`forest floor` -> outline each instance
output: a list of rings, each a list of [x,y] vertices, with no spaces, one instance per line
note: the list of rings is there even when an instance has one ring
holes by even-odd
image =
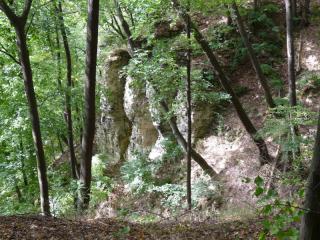
[[[214,239],[216,240],[223,239],[227,240],[244,239],[248,240],[253,239],[258,239],[258,234],[261,230],[262,220],[258,219],[243,221],[232,221],[223,223],[211,222],[188,222],[167,222],[144,224],[138,224],[126,222],[118,220],[106,219],[82,220],[70,220],[37,216],[11,216],[7,217],[0,217],[0,240],[10,239],[29,240],[48,239],[52,240],[73,239],[81,240],[88,239],[121,239],[136,240],[150,239],[154,240],[165,239]]]

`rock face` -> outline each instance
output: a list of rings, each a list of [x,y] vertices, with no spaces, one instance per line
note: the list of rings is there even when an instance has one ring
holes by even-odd
[[[106,154],[111,163],[116,165],[128,159],[137,151],[144,153],[148,153],[155,144],[158,138],[158,134],[157,130],[153,124],[149,109],[149,105],[145,90],[137,89],[132,85],[133,80],[129,77],[122,75],[121,70],[128,64],[130,57],[129,52],[123,49],[119,49],[112,52],[109,56],[106,62],[106,67],[105,76],[101,83],[103,90],[101,101],[101,119],[97,131],[97,141],[100,152]]]
[[[107,60],[106,65],[105,78],[100,82],[103,87],[103,92],[101,100],[101,121],[97,130],[97,140],[100,152],[105,153],[112,162],[116,164],[125,160],[128,147],[130,142],[130,138],[132,130],[132,125],[126,114],[124,107],[124,96],[125,92],[126,78],[121,76],[121,71],[123,67],[127,65],[130,59],[129,53],[126,50],[120,49],[111,53]]]
[[[197,102],[193,104],[192,109],[192,142],[195,143],[199,140],[207,136],[211,132],[213,128],[213,124],[215,116],[215,112],[217,111],[217,107],[213,104],[208,103],[204,102]],[[185,138],[187,138],[187,127],[188,129],[187,120],[187,107],[184,103],[180,108],[177,114],[177,121],[179,129]]]
[[[156,142],[158,138],[158,132],[155,126],[154,126],[150,111],[150,107],[148,99],[146,95],[146,88],[138,89],[133,86],[133,82],[134,80],[130,77],[128,77],[126,82],[124,100],[124,108],[126,113],[132,124],[132,132],[130,140],[130,144],[128,150],[128,156],[129,158],[133,155],[136,150],[142,153],[147,153],[151,151]]]
[[[103,92],[101,100],[101,118],[97,133],[97,143],[100,153],[105,153],[111,164],[117,166],[124,161],[132,159],[136,151],[140,153],[149,154],[149,159],[158,159],[165,153],[160,143],[172,135],[171,129],[166,121],[159,118],[163,109],[153,102],[153,89],[149,86],[139,87],[135,87],[134,80],[129,76],[124,76],[121,72],[123,68],[128,64],[130,57],[129,52],[123,49],[119,49],[112,52],[109,56],[106,62],[106,69],[104,79],[100,82],[103,88]],[[210,104],[204,104],[198,103],[194,105],[192,117],[193,117],[193,141],[196,142],[207,135],[212,125],[214,114],[214,107]],[[186,108],[184,99],[181,99],[179,108],[176,112],[177,122],[180,131],[186,138],[187,128]],[[177,98],[183,98],[183,94],[177,94]]]

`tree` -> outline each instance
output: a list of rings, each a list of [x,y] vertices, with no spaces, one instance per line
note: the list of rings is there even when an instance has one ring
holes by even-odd
[[[302,7],[301,6],[302,10],[301,8],[302,14],[302,21],[304,22],[302,22],[304,26],[308,26],[310,23],[309,19],[310,15],[310,0],[306,0],[302,1],[301,0]],[[303,5],[302,3],[303,2]]]
[[[72,60],[67,33],[65,27],[61,0],[58,1],[58,7],[55,6],[56,10],[59,20],[59,25],[63,42],[66,57],[67,67],[67,86],[65,92],[65,109],[66,113],[65,116],[65,120],[67,125],[67,129],[68,143],[70,159],[71,167],[71,171],[73,179],[79,179],[79,171],[76,158],[74,145],[73,126],[72,114],[71,103],[72,100],[71,95],[71,90],[73,85],[72,80]],[[57,56],[58,65],[60,60],[60,56]],[[59,39],[57,39],[57,43],[59,43]],[[56,37],[59,38],[59,36]]]
[[[190,211],[192,207],[192,205],[191,176],[191,161],[192,139],[192,107],[191,86],[191,71],[192,65],[191,67],[192,60],[191,51],[191,30],[190,21],[188,21],[186,26],[187,32],[188,43],[187,58],[187,119],[188,117],[187,123],[188,127],[187,132],[188,132],[187,141],[187,197],[188,207]],[[190,11],[190,1],[188,1],[188,8]]]
[[[286,14],[286,32],[287,50],[288,72],[289,92],[289,98],[290,106],[296,106],[297,104],[296,92],[295,61],[294,41],[293,32],[293,17],[294,17],[292,8],[292,4],[291,0],[285,0]]]
[[[296,83],[295,60],[295,54],[294,43],[293,28],[294,8],[293,9],[294,3],[290,0],[285,0],[286,16],[286,31],[287,53],[287,68],[289,88],[289,101],[290,107],[294,107],[297,106],[296,87]],[[296,137],[299,136],[299,131],[297,126],[291,126],[292,141],[295,145],[296,141]],[[288,156],[289,154],[289,161],[293,161],[292,160],[296,155],[300,155],[300,150],[298,145],[293,151],[289,151]]]
[[[114,0],[115,8],[116,6],[117,15],[120,21],[121,25],[122,28],[125,33],[126,37],[127,37],[128,43],[130,50],[130,54],[133,55],[134,48],[134,43],[131,31],[128,23],[125,19],[123,15],[123,13],[120,4],[118,0]],[[121,33],[121,30],[120,31]]]
[[[79,207],[82,211],[88,208],[90,199],[91,173],[92,160],[93,150],[93,144],[95,132],[95,123],[96,119],[95,112],[95,99],[96,77],[97,54],[98,40],[99,11],[99,0],[89,0],[88,5],[87,37],[86,64],[85,98],[85,103],[84,110],[85,117],[83,130],[82,149],[82,156],[80,168],[80,184]]]
[[[320,183],[320,115],[319,115],[317,131],[314,148],[312,161],[310,171],[306,188],[305,203],[305,207],[306,211],[302,219],[300,230],[300,239],[303,240],[316,239],[320,239],[320,206],[320,187],[319,189]]]
[[[26,25],[28,17],[32,4],[32,0],[26,0],[22,14],[20,16],[15,14],[14,12],[7,4],[4,0],[0,0],[0,8],[6,15],[15,30],[17,43],[22,71],[24,80],[25,90],[29,106],[29,112],[31,120],[32,126],[33,139],[37,157],[37,164],[38,176],[40,191],[41,210],[42,214],[46,215],[50,215],[49,195],[48,186],[47,176],[46,171],[46,164],[40,126],[40,121],[38,111],[37,101],[34,89],[32,71],[29,54],[27,42]]]
[[[190,21],[191,27],[193,30],[194,36],[196,40],[206,54],[211,64],[215,70],[217,74],[221,84],[224,89],[230,96],[232,102],[243,125],[250,136],[255,143],[259,150],[260,154],[260,163],[263,164],[267,163],[271,161],[266,144],[262,137],[257,135],[257,131],[244,109],[233,89],[230,84],[228,79],[221,67],[210,47],[208,42],[201,33],[196,25],[192,22],[190,17],[188,13],[182,8],[177,0],[171,0],[175,9],[176,9],[181,18],[186,22]]]
[[[274,108],[276,105],[273,100],[271,91],[268,83],[267,80],[264,75],[261,68],[260,63],[254,52],[254,51],[250,42],[246,31],[240,14],[237,5],[235,1],[233,1],[231,5],[231,6],[233,10],[234,18],[237,24],[242,40],[246,47],[253,67],[255,71],[259,81],[264,91],[265,97],[267,103],[270,108]]]

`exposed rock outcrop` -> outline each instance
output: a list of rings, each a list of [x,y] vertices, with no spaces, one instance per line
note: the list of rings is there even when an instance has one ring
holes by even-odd
[[[156,127],[154,126],[150,111],[149,110],[150,106],[148,100],[146,96],[146,88],[140,89],[134,87],[133,82],[134,81],[131,77],[127,77],[127,80],[125,88],[124,103],[124,108],[126,113],[132,124],[132,132],[130,140],[130,144],[128,150],[128,156],[130,157],[136,150],[142,153],[146,153],[150,152],[152,148],[155,144],[158,138],[158,133]]]
[[[130,142],[130,138],[132,130],[132,124],[126,114],[124,107],[124,97],[125,93],[126,77],[121,75],[122,68],[127,65],[130,59],[130,54],[125,50],[119,49],[112,52],[108,58],[106,64],[105,78],[100,82],[103,87],[103,92],[101,100],[101,121],[98,127],[97,139],[100,152],[105,153],[113,164],[116,164],[125,160],[128,147]]]

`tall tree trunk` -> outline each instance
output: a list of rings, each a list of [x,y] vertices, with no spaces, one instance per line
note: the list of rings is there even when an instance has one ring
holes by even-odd
[[[188,118],[187,122],[188,128],[187,133],[188,131],[187,142],[187,197],[188,209],[191,210],[192,208],[192,204],[191,173],[191,161],[192,139],[192,107],[191,86],[191,60],[192,62],[191,53],[191,30],[190,21],[188,21],[186,26],[187,32],[188,43],[187,60],[187,118]],[[188,7],[190,10],[190,0],[188,2]]]
[[[70,49],[69,45],[68,38],[64,23],[63,13],[61,0],[59,0],[58,5],[57,11],[59,18],[59,24],[65,52],[67,65],[67,85],[65,93],[65,101],[66,119],[67,129],[68,143],[70,160],[71,168],[71,172],[73,179],[78,179],[79,177],[79,171],[76,158],[74,146],[73,125],[72,115],[71,102],[72,101],[71,96],[71,91],[73,83],[72,82],[72,62]]]
[[[305,202],[305,209],[308,209],[302,218],[300,229],[300,240],[313,240],[320,239],[320,189],[320,129],[320,114],[319,116],[317,134],[316,136],[312,161],[306,189]]]
[[[241,36],[244,43],[248,51],[249,56],[253,67],[255,71],[259,81],[264,91],[266,101],[269,107],[272,108],[276,107],[276,105],[273,100],[271,91],[268,83],[263,73],[261,68],[260,63],[254,52],[254,51],[250,42],[246,31],[240,14],[237,5],[235,1],[233,1],[231,5],[233,10],[234,15],[234,19],[235,19]]]
[[[196,40],[202,48],[206,54],[211,64],[215,70],[217,74],[221,84],[224,89],[230,96],[233,104],[240,119],[246,130],[253,140],[258,148],[260,153],[260,163],[263,164],[267,163],[271,161],[265,141],[260,137],[262,136],[257,135],[257,131],[253,124],[249,118],[230,84],[229,80],[223,71],[220,65],[212,51],[208,42],[201,33],[196,25],[192,22],[190,17],[186,11],[182,8],[177,0],[171,0],[175,8],[178,12],[182,19],[186,22],[190,21],[194,34]]]
[[[287,74],[288,72],[289,94],[289,102],[291,107],[293,107],[297,106],[296,87],[296,83],[295,60],[294,38],[293,33],[293,22],[294,12],[293,5],[294,7],[292,0],[285,0],[286,16],[286,30],[287,52],[287,63],[288,67]],[[297,156],[300,155],[300,148],[298,147],[297,149],[288,153],[289,157],[289,162],[292,162],[293,158],[297,155]],[[292,126],[292,140],[295,144],[296,138],[296,136],[299,136],[299,131],[297,126]]]
[[[291,0],[285,0],[286,14],[286,31],[287,51],[288,71],[289,92],[289,98],[290,104],[291,106],[295,106],[297,105],[296,92],[295,61],[294,41],[293,30],[293,13]]]
[[[38,179],[40,188],[41,210],[42,214],[46,215],[50,215],[49,195],[48,186],[47,176],[46,171],[46,164],[44,151],[41,133],[37,102],[33,84],[33,79],[29,53],[27,45],[27,38],[25,28],[29,13],[31,8],[32,0],[26,0],[25,3],[24,9],[21,15],[17,16],[4,0],[0,0],[0,8],[6,15],[15,29],[16,35],[17,44],[23,76],[26,96],[27,98],[29,108],[29,112],[32,125],[32,131],[34,144],[36,152],[37,160]]]
[[[28,101],[30,116],[31,118],[33,137],[36,151],[37,159],[38,178],[39,182],[40,190],[41,206],[41,210],[44,215],[50,215],[49,197],[48,188],[48,184],[46,170],[46,164],[44,151],[41,133],[39,115],[38,113],[37,102],[33,84],[32,72],[27,45],[25,32],[24,31],[24,27],[21,27],[19,23],[15,26],[17,38],[17,45],[19,49],[20,60],[21,62],[24,80],[25,90]]]
[[[85,95],[85,118],[83,131],[82,148],[82,155],[80,173],[80,180],[81,188],[80,186],[79,206],[81,210],[87,209],[89,205],[90,197],[91,175],[91,171],[93,148],[93,144],[95,132],[95,123],[96,119],[95,112],[95,99],[96,77],[97,52],[98,38],[99,10],[99,0],[89,0],[88,7],[87,37],[86,67]]]
[[[61,64],[61,47],[59,35],[58,25],[57,23],[55,27],[56,39],[56,52],[57,70],[57,81],[58,87],[61,93],[63,90],[62,84]]]

